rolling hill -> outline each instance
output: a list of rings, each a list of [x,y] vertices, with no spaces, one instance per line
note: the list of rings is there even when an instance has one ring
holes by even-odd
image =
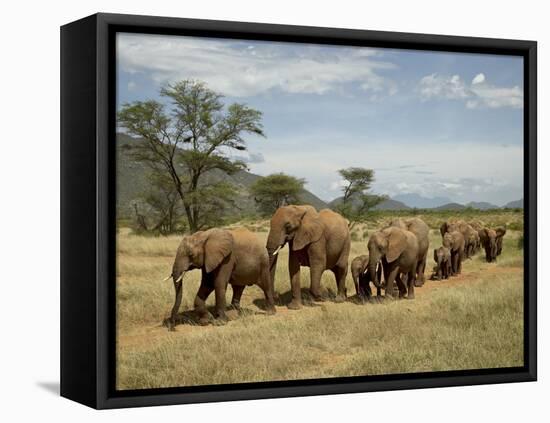
[[[524,208],[524,200],[522,197],[522,199],[514,201],[509,202],[502,207],[504,208]]]
[[[465,205],[465,206],[480,210],[498,209],[499,207],[493,204],[486,202],[470,202]]]
[[[438,207],[433,208],[433,210],[463,210],[467,207],[461,204],[452,202],[453,203],[448,203],[440,206]]]

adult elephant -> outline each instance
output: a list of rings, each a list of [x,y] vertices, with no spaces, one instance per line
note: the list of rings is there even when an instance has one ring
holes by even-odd
[[[393,298],[393,283],[396,282],[399,290],[399,296],[404,297],[406,291],[409,299],[414,299],[414,290],[416,275],[416,269],[418,261],[418,241],[416,235],[409,231],[398,227],[391,226],[383,229],[372,234],[368,242],[369,257],[368,268],[372,282],[373,280],[376,286],[380,285],[380,280],[377,274],[377,267],[382,264],[386,288],[385,291],[385,296],[389,298]],[[401,274],[407,275],[407,287],[406,289],[401,279]]]
[[[429,247],[429,227],[421,218],[411,218],[409,219],[394,219],[390,224],[390,226],[394,226],[412,232],[417,237],[418,245],[418,252],[416,272],[416,286],[422,286],[425,281],[425,271]]]
[[[351,261],[350,268],[351,273],[354,283],[357,295],[361,299],[365,298],[369,301],[372,297],[372,291],[370,286],[370,282],[373,282],[368,271],[368,267],[369,255],[361,255],[356,257]],[[377,297],[381,297],[381,288],[380,283],[375,284],[377,291]],[[381,280],[382,266],[379,266],[377,273],[377,277],[379,281]]]
[[[502,247],[503,237],[506,232],[505,228],[500,227],[496,229],[484,228],[480,229],[479,232],[480,238],[486,254],[486,262],[492,262],[496,261],[497,256],[502,252]]]
[[[451,254],[451,275],[456,275],[461,273],[462,265],[462,261],[464,256],[465,242],[464,237],[461,232],[454,230],[456,231],[446,232],[443,237],[443,246],[449,249]]]
[[[336,298],[337,302],[345,301],[346,296],[345,283],[348,267],[348,260],[350,248],[350,235],[347,221],[339,214],[328,209],[323,209],[318,213],[314,207],[307,205],[291,205],[278,208],[272,217],[266,246],[268,251],[271,271],[271,280],[274,282],[278,251],[288,243],[289,249],[289,260],[288,265],[291,283],[292,300],[288,306],[291,309],[299,309],[302,305],[300,277],[300,266],[310,267],[310,291],[314,299],[321,300],[321,275],[326,270],[331,270],[335,275],[338,293]]]
[[[476,230],[469,224],[461,220],[454,222],[445,222],[441,225],[440,230],[442,237],[444,237],[445,233],[449,233],[455,231],[459,231],[463,235],[465,244],[464,247],[464,255],[467,259],[474,255],[475,250],[476,246]]]
[[[225,313],[226,305],[225,299],[227,284],[231,284],[233,288],[233,294],[232,305],[238,308],[241,296],[245,286],[256,284],[263,290],[266,299],[268,315],[275,313],[273,284],[269,272],[269,260],[266,249],[253,233],[246,229],[225,230],[221,229],[211,229],[204,231],[200,231],[188,236],[184,236],[178,248],[174,262],[171,277],[173,278],[176,296],[169,323],[170,330],[174,330],[176,317],[181,303],[182,293],[182,281],[185,273],[190,270],[200,269],[202,273],[201,282],[194,303],[195,310],[199,316],[201,325],[208,322],[208,313],[205,306],[206,300],[213,290],[216,299],[215,308],[217,318],[223,321],[228,320]]]

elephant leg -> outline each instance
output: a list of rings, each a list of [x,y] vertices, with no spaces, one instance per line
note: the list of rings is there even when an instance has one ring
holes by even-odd
[[[346,287],[345,287],[347,272],[347,266],[338,267],[338,266],[332,269],[335,276],[337,287],[338,292],[334,302],[344,302],[346,299]],[[367,288],[370,290],[370,287]]]
[[[386,282],[385,297],[389,299],[393,299],[394,295],[393,294],[393,285],[396,278],[399,272],[399,270],[398,266],[395,266],[395,268],[390,270],[386,272],[385,278]]]
[[[455,251],[453,252],[451,252],[451,276],[457,275],[456,274],[457,266],[457,260],[456,262],[457,256],[457,252]]]
[[[214,281],[215,295],[215,303],[216,316],[221,322],[225,322],[228,320],[226,314],[226,291],[229,280],[231,274],[231,270],[229,266],[222,266],[218,271]]]
[[[263,290],[266,301],[266,313],[270,315],[275,314],[276,311],[274,297],[274,288],[270,274],[270,270],[266,267],[261,270],[260,278],[261,284],[262,291]]]
[[[205,303],[210,293],[214,290],[214,286],[206,281],[202,280],[194,302],[194,308],[199,317],[199,323],[204,325],[208,323],[208,312]]]
[[[416,272],[415,271],[411,271],[408,275],[407,297],[409,299],[413,299],[415,298],[415,294],[414,290],[416,285],[415,276]]]
[[[463,253],[459,252],[457,255],[457,273],[460,274],[462,269],[462,267]]]
[[[425,281],[425,270],[427,258],[427,256],[424,256],[417,264],[417,277],[415,283],[417,287],[420,287],[424,285]]]
[[[182,296],[182,281],[181,281],[174,284],[175,292],[175,302],[171,311],[170,321],[169,319],[168,327],[170,331],[174,331],[175,329],[176,320],[177,314],[181,304]]]
[[[398,275],[396,277],[396,283],[398,288],[399,294],[399,298],[404,298],[407,291],[404,283],[401,277],[401,275],[399,272]],[[410,278],[407,278],[407,280],[410,280]]]
[[[289,271],[291,283],[292,299],[287,308],[296,310],[302,307],[301,289],[300,272],[300,265],[298,260],[296,256],[290,251],[289,258]]]
[[[310,277],[311,279],[310,292],[312,296],[315,301],[325,301],[321,293],[321,279],[323,271],[323,266],[315,263],[310,263]]]
[[[240,310],[240,302],[242,294],[246,286],[242,285],[232,285],[233,294],[231,304],[231,306],[238,310]]]

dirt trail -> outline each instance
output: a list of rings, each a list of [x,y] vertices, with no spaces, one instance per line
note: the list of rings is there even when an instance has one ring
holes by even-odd
[[[227,327],[231,327],[239,317],[238,312],[230,309],[227,314],[230,321],[224,326],[215,325],[201,326],[193,324],[177,324],[175,332],[169,332],[165,326],[160,323],[152,325],[145,325],[131,329],[126,333],[118,333],[117,347],[127,350],[140,349],[147,349],[161,341],[176,336],[184,336],[199,331],[222,330]],[[443,281],[437,281],[427,280],[423,286],[415,289],[417,299],[431,294],[439,289],[462,286],[474,283],[483,275],[508,274],[512,273],[517,274],[523,273],[523,267],[499,266],[495,264],[484,264],[482,268],[466,272],[459,275]],[[357,306],[351,296],[346,303],[340,304],[329,301],[306,305],[299,311],[290,310],[285,306],[277,306],[277,313],[268,319],[285,319],[296,313],[314,313],[319,308],[324,307],[329,308],[336,307]],[[244,305],[243,314],[261,315],[266,314],[253,305]],[[189,310],[183,314],[190,314]]]

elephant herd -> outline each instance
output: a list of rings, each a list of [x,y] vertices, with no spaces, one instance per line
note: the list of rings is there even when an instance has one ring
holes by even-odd
[[[211,229],[184,236],[177,250],[171,274],[167,279],[173,279],[175,290],[175,300],[170,316],[166,321],[170,330],[174,330],[182,297],[183,279],[186,272],[194,269],[201,270],[201,282],[194,301],[194,307],[201,325],[210,322],[205,303],[210,293],[215,292],[215,315],[221,322],[226,321],[226,285],[231,284],[233,294],[231,305],[238,309],[244,287],[257,284],[264,292],[267,314],[275,314],[275,273],[281,248],[289,246],[288,267],[292,298],[287,306],[291,309],[300,309],[302,305],[300,266],[310,267],[310,293],[314,300],[322,301],[321,278],[324,271],[329,270],[334,274],[337,289],[336,302],[346,301],[346,280],[351,242],[348,221],[339,214],[329,209],[318,211],[310,205],[290,205],[278,208],[272,217],[266,246],[262,244],[255,234],[246,229]],[[419,218],[394,219],[388,226],[371,234],[367,244],[368,253],[353,259],[350,266],[357,296],[363,300],[372,298],[371,283],[376,287],[378,298],[384,288],[386,298],[401,297],[414,298],[414,288],[425,284],[425,271],[429,247],[429,226]],[[445,222],[441,227],[442,245],[434,250],[434,278],[441,279],[460,273],[462,260],[475,254],[483,247],[486,253],[486,261],[493,262],[502,250],[502,239],[506,231],[504,228],[490,229],[477,224],[460,221],[451,223]]]

